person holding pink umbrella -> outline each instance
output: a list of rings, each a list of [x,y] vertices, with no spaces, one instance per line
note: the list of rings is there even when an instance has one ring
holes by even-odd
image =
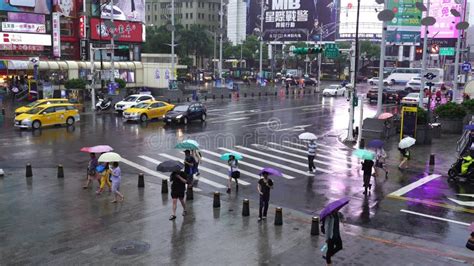
[[[87,189],[91,183],[92,182],[95,180],[97,180],[100,187],[100,182],[98,172],[97,174],[96,168],[98,165],[98,161],[96,157],[95,153],[90,153],[90,158],[87,169],[87,180],[84,186],[83,185],[83,189]]]

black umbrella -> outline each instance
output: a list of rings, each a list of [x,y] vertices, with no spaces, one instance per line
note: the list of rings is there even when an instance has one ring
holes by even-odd
[[[180,171],[184,166],[184,164],[178,161],[172,160],[168,160],[170,161],[165,161],[161,163],[157,166],[157,171],[164,172],[169,172]]]

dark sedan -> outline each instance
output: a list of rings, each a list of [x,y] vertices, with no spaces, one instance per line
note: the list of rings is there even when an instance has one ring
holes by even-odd
[[[397,90],[392,89],[388,88],[384,88],[383,90],[382,97],[382,103],[398,103],[399,101],[399,96]],[[367,98],[369,102],[370,103],[374,101],[377,102],[378,98],[378,88],[374,87],[375,88],[370,89],[367,94]]]
[[[199,103],[192,103],[188,104],[176,105],[173,109],[166,114],[164,120],[166,124],[177,123],[186,124],[190,121],[194,120],[198,120],[205,121],[207,116],[207,112],[206,108],[203,104]]]

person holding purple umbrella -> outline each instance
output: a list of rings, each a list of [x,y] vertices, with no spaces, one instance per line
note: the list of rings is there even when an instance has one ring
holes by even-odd
[[[273,183],[272,179],[269,178],[269,172],[263,171],[261,173],[261,177],[262,177],[258,182],[258,184],[257,189],[260,195],[259,214],[258,221],[265,220],[267,217],[268,206],[269,206],[270,191],[273,187]]]
[[[326,255],[323,255],[323,257],[326,261],[327,265],[331,265],[332,261],[331,258],[339,251],[343,249],[343,245],[342,240],[340,235],[340,231],[339,224],[343,214],[336,211],[325,217],[322,221],[321,231],[325,234],[326,238]]]

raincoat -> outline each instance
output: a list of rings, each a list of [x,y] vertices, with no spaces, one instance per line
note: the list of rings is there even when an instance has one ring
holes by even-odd
[[[474,161],[474,157],[473,159],[470,155],[463,157],[463,161],[461,165],[461,174],[466,174],[468,171],[471,165]]]

